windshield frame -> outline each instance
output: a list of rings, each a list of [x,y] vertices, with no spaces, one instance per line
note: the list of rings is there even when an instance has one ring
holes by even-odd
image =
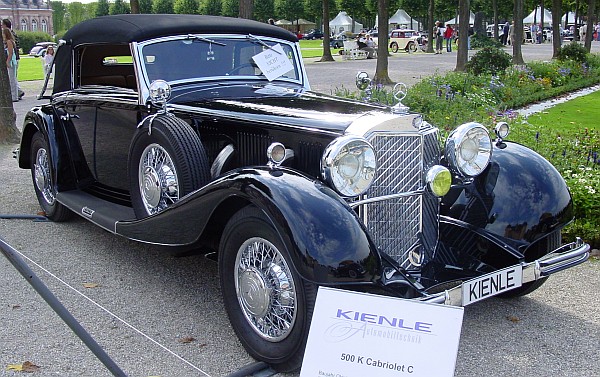
[[[300,85],[309,90],[308,81],[300,52],[299,44],[281,39],[270,37],[240,34],[189,34],[155,38],[141,42],[134,42],[132,50],[134,53],[134,60],[140,83],[143,83],[143,92],[150,86],[151,80],[150,76],[146,69],[144,48],[160,43],[177,41],[192,40],[196,37],[199,43],[209,44],[209,40],[214,41],[215,48],[219,47],[219,43],[227,43],[227,40],[250,41],[247,43],[255,43],[259,47],[261,43],[251,42],[256,39],[271,45],[280,44],[285,48],[289,49],[293,56],[293,64],[297,73],[297,78],[281,77],[269,82],[264,75],[221,75],[201,77],[194,77],[166,81],[172,86],[187,85],[191,83],[202,83],[214,81],[218,81],[223,83],[243,80],[262,81],[273,84],[278,81]],[[147,98],[146,93],[140,93],[143,98]]]

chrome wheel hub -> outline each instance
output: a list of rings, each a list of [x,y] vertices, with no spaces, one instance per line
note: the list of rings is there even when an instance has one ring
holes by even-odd
[[[275,246],[266,239],[256,237],[248,240],[240,247],[236,260],[235,281],[238,300],[246,319],[256,333],[264,339],[275,342],[285,339],[289,334],[296,320],[297,312],[295,286],[291,272],[284,258]]]
[[[36,187],[46,202],[51,205],[54,204],[55,198],[54,193],[52,189],[52,184],[49,158],[46,149],[40,148],[37,152],[34,165],[34,180]]]
[[[175,167],[171,158],[164,148],[157,144],[151,144],[145,149],[140,158],[139,173],[140,192],[146,211],[150,215],[159,212],[175,202],[179,199],[178,181]]]

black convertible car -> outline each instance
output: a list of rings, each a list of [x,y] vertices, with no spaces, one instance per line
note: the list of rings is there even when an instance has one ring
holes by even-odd
[[[48,219],[64,222],[74,213],[113,233],[140,242],[217,253],[224,304],[234,329],[250,355],[280,370],[296,369],[301,363],[318,286],[329,286],[452,305],[466,305],[494,295],[519,296],[538,288],[550,274],[586,261],[590,247],[579,239],[563,246],[559,231],[572,220],[572,202],[568,188],[558,172],[543,157],[518,144],[506,141],[507,125],[498,124],[494,138],[481,123],[460,124],[440,149],[439,130],[399,104],[392,107],[323,95],[311,92],[296,36],[281,28],[247,20],[193,15],[120,15],[92,19],[74,26],[65,34],[56,54],[54,87],[45,104],[33,108],[25,117],[21,144],[17,154],[19,167],[31,170],[34,188]],[[361,76],[358,84],[368,86],[368,78]]]

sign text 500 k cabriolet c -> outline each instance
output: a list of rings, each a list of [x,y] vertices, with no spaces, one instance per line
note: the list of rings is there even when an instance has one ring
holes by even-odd
[[[18,158],[19,167],[31,170],[34,188],[48,219],[64,222],[74,213],[115,234],[142,242],[217,253],[224,304],[234,329],[249,354],[281,371],[300,367],[318,285],[456,305],[466,305],[495,295],[514,296],[526,294],[539,287],[549,275],[586,261],[590,247],[579,239],[563,246],[559,232],[572,218],[572,201],[568,188],[558,172],[538,154],[516,143],[506,141],[507,125],[499,124],[494,139],[482,124],[470,123],[458,126],[440,151],[437,128],[400,106],[391,107],[322,95],[311,91],[296,36],[278,27],[247,20],[195,15],[118,15],[84,21],[67,31],[56,52],[54,86],[46,104],[33,108],[25,118]]]

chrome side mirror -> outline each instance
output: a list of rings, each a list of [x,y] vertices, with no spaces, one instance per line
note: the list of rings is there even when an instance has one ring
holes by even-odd
[[[356,85],[359,90],[365,90],[370,86],[371,82],[371,80],[366,72],[362,71],[356,75]]]
[[[164,80],[156,80],[151,83],[149,90],[150,98],[153,105],[161,108],[160,113],[166,113],[167,111],[166,106],[167,102],[171,95],[171,88],[169,84]]]

